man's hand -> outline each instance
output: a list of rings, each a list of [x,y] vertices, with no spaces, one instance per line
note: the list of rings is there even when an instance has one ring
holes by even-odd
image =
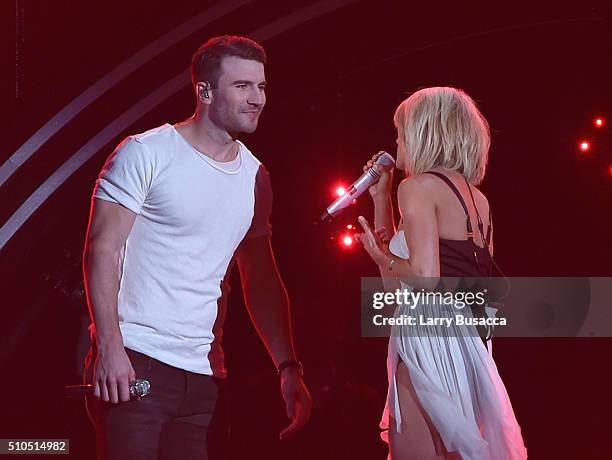
[[[295,368],[284,368],[281,373],[281,390],[283,398],[285,402],[287,416],[292,420],[291,424],[281,432],[279,438],[282,440],[291,436],[301,429],[309,421],[312,405],[312,399],[310,394],[304,383],[301,375]]]
[[[116,405],[119,401],[125,402],[130,400],[129,385],[136,380],[135,372],[127,355],[123,346],[117,346],[112,351],[102,352],[98,351],[94,368],[94,397],[99,398],[106,402],[110,402]]]

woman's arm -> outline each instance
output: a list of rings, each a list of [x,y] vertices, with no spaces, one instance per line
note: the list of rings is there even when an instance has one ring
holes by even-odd
[[[417,175],[403,181],[398,188],[398,200],[400,212],[402,216],[402,226],[410,256],[409,261],[393,257],[392,271],[398,276],[438,278],[440,274],[439,253],[439,237],[437,216],[435,203],[433,199],[436,184],[429,175]]]
[[[399,206],[402,217],[402,225],[410,255],[409,261],[402,259],[391,254],[385,244],[371,228],[365,218],[360,217],[359,221],[364,229],[364,234],[359,237],[365,248],[379,267],[383,278],[395,277],[412,278],[432,278],[431,282],[426,282],[423,286],[435,285],[440,274],[439,261],[439,239],[436,207],[432,198],[434,190],[436,184],[427,175],[412,177],[403,181],[398,190],[398,196]]]
[[[392,198],[391,194],[394,166],[384,166],[375,164],[382,152],[377,152],[363,167],[364,172],[373,166],[380,176],[378,182],[369,188],[369,192],[372,198],[374,206],[374,228],[379,231],[383,241],[388,242],[395,233],[395,228]]]
[[[388,243],[393,235],[396,233],[394,218],[392,199],[390,193],[384,193],[386,194],[373,196],[374,208],[374,229],[385,229],[381,236],[384,242]]]

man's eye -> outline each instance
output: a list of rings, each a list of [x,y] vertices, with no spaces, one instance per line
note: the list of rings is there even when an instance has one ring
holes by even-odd
[[[259,86],[259,88],[261,91],[265,91],[266,89],[266,87],[264,86]]]
[[[240,84],[235,86],[238,88],[241,89],[246,89],[247,87],[247,85],[245,84]]]

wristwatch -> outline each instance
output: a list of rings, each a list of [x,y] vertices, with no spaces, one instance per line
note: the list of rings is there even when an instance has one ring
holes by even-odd
[[[301,362],[295,359],[287,359],[279,364],[277,370],[278,375],[280,376],[281,372],[286,368],[293,368],[297,369],[297,370],[302,377],[303,375],[303,366]]]

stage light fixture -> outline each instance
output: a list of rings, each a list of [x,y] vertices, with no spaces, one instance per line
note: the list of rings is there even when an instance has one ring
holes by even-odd
[[[590,150],[591,146],[590,142],[585,140],[584,140],[580,142],[579,147],[580,151],[584,152],[588,152]]]
[[[349,248],[353,246],[354,242],[354,240],[352,236],[350,235],[344,235],[341,240],[342,241],[342,245],[346,248]]]

